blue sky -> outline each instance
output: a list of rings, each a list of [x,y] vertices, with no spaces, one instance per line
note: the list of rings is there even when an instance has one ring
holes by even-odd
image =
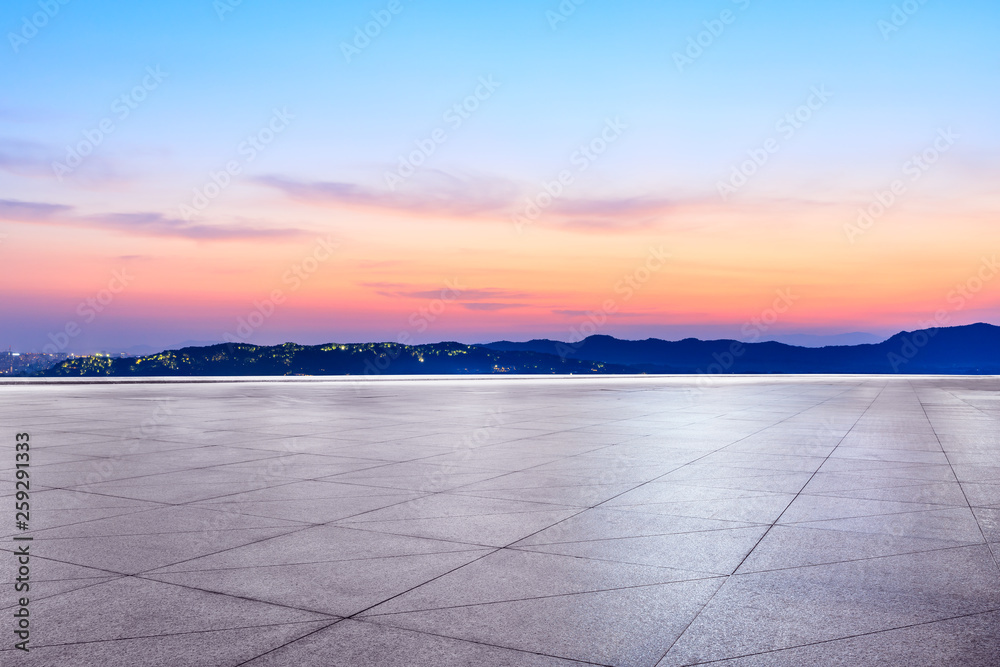
[[[826,243],[817,207],[841,207],[843,218],[896,177],[909,154],[926,149],[941,128],[952,127],[963,138],[908,201],[916,220],[942,202],[962,202],[964,218],[951,224],[976,239],[939,279],[942,291],[992,236],[982,237],[982,220],[993,214],[998,147],[998,15],[995,2],[759,2],[528,2],[459,3],[400,0],[394,15],[387,0],[347,3],[184,0],[168,3],[11,1],[0,12],[5,41],[0,54],[0,200],[10,202],[3,232],[23,240],[26,253],[45,253],[43,234],[64,233],[66,261],[110,271],[119,256],[148,256],[158,236],[204,238],[203,232],[163,231],[209,174],[239,155],[240,142],[266,125],[277,108],[294,117],[287,127],[198,220],[208,226],[334,231],[370,260],[386,234],[435,240],[427,256],[498,245],[480,225],[480,211],[512,210],[569,165],[576,148],[597,136],[610,118],[628,128],[593,166],[575,177],[573,207],[619,212],[640,201],[644,216],[621,224],[597,220],[610,245],[632,243],[633,256],[643,244],[698,238],[685,261],[716,286],[704,308],[675,312],[657,325],[653,302],[643,307],[643,325],[613,324],[609,332],[669,335],[676,326],[737,331],[744,316],[733,309],[707,242],[720,232],[762,225],[756,257],[782,256],[789,275],[804,271],[789,253],[789,235],[819,249]],[[868,276],[908,258],[915,263],[942,246],[922,227],[916,248],[901,225],[873,257],[853,252],[833,259],[820,250],[812,266],[822,271],[791,282],[843,284],[841,276],[861,265]],[[831,94],[732,201],[718,201],[718,183],[777,132],[775,123],[807,101],[817,87]],[[535,238],[491,256],[492,275],[481,277],[481,288],[523,290],[503,277],[534,255],[550,256],[561,285],[574,258],[563,255],[583,240],[565,234]],[[30,320],[15,338],[26,348],[64,317],[57,302],[74,303],[78,284],[50,274],[39,289],[55,300],[39,309],[14,309]],[[179,248],[163,261],[206,271],[222,262],[259,261],[255,252],[218,243],[208,250],[203,241],[189,252]],[[385,193],[385,172],[440,127],[448,137],[397,193]],[[107,117],[115,128],[72,175],[59,182],[50,165]],[[840,325],[811,318],[787,323],[790,331],[893,330],[918,316],[911,308],[891,323],[873,321],[864,308]],[[399,328],[365,311],[356,313],[366,326],[317,331],[306,319],[298,330],[292,319],[273,336],[380,336]],[[458,128],[446,124],[445,112],[474,93],[483,77],[499,85]],[[141,84],[150,68],[166,75],[124,119],[115,117],[115,101]],[[392,20],[348,61],[342,49],[381,12]],[[214,338],[225,324],[199,320],[161,337]],[[508,335],[559,334],[567,325],[548,320],[532,330],[527,313]],[[140,339],[163,327],[138,314],[115,327]],[[461,209],[478,211],[469,221],[425,212],[445,199]],[[424,264],[393,278],[422,288],[435,281]],[[123,227],[122,214],[167,220],[154,229]],[[29,39],[23,26],[46,8],[59,8]],[[599,244],[587,250],[588,261],[616,266],[621,252],[602,257]],[[438,337],[485,337],[458,324],[438,330]],[[681,68],[676,61],[699,38],[706,46]],[[121,345],[129,335],[109,331],[93,339]],[[782,284],[762,281],[760,299]],[[404,321],[413,304],[401,304],[394,318]],[[355,273],[350,284],[373,282],[372,276]],[[554,24],[560,6],[576,9]],[[806,208],[778,213],[791,200]],[[546,299],[587,299],[552,292]],[[398,261],[393,247],[382,260]],[[28,289],[14,280],[10,292]]]

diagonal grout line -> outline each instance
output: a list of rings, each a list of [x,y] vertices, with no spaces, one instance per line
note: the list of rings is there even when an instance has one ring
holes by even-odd
[[[313,525],[306,525],[299,527],[294,527],[286,532],[257,540],[220,549],[219,550],[201,554],[163,565],[137,572],[131,575],[138,577],[150,573],[154,573],[158,570],[206,557],[216,555],[241,548],[259,544],[267,541],[284,537],[298,533],[316,527]]]
[[[65,565],[98,571],[104,573],[112,577],[122,577],[131,576],[129,573],[110,570],[90,565],[83,565],[76,563],[49,556],[43,556],[32,553],[31,558],[59,563]],[[16,553],[7,549],[1,550],[8,553]]]
[[[221,467],[220,464],[214,464],[187,468],[183,468],[162,472],[144,474],[118,478],[108,479],[92,484],[87,483],[67,486],[54,486],[49,488],[73,492],[91,493],[91,491],[78,488],[99,484],[105,484],[123,482],[177,474],[182,473],[190,473],[194,471],[207,470]],[[256,460],[261,462],[276,458],[281,458],[283,455],[277,454]],[[108,495],[106,494],[96,493],[96,495]]]
[[[44,534],[46,532],[74,527],[98,521],[118,519],[160,509],[165,509],[162,507],[148,507],[134,508],[130,511],[89,519],[84,519],[74,522],[46,528],[31,529],[31,535],[46,539],[58,539]],[[8,539],[19,533],[12,533],[2,536],[3,539]],[[67,510],[57,510],[48,510],[53,513]],[[94,509],[117,509],[113,507],[109,508],[91,508]]]
[[[866,500],[883,501],[879,498],[868,498],[863,496],[837,495],[846,493],[871,491],[877,489],[877,487],[866,487],[868,488],[805,493],[801,494],[806,497],[827,498],[835,498],[839,500]],[[935,502],[927,500],[894,500],[884,502],[893,502],[903,504],[932,505],[936,506],[936,510],[965,507],[963,504],[959,504],[940,502]],[[882,487],[896,490],[901,490],[940,484],[947,484],[950,482],[931,482],[931,483],[904,485],[889,487]]]
[[[481,551],[484,547],[471,547],[463,549],[455,549],[447,551],[403,553],[392,555],[369,556],[349,558],[338,558],[327,560],[294,561],[285,563],[275,563],[243,566],[237,565],[218,567],[214,567],[210,569],[172,570],[161,572],[154,570],[148,570],[142,574],[143,578],[158,576],[214,572],[238,571],[252,569],[280,568],[304,565],[316,565],[338,563],[348,563],[370,561],[390,560],[400,558],[459,554],[474,551]]]
[[[940,389],[950,395],[957,400],[965,404],[995,421],[1000,420],[1000,416],[993,414],[983,409],[956,395],[953,391]]]
[[[316,526],[307,522],[282,519],[272,519],[276,521],[285,522],[291,525],[278,525],[248,526],[228,528],[194,529],[185,529],[143,532],[101,533],[96,533],[92,535],[41,535],[39,542],[49,544],[57,543],[64,540],[82,540],[96,538],[113,538],[146,537],[169,535],[183,536],[181,535],[202,534],[208,532],[224,534],[230,534],[240,531],[253,531],[291,529]],[[264,517],[256,515],[242,515],[251,518],[269,519],[272,517]],[[58,530],[63,527],[57,527],[44,530]],[[107,520],[112,520],[120,517],[115,516]],[[217,509],[215,513],[221,513]]]
[[[500,548],[493,548],[492,550],[475,559],[462,564],[418,584],[358,611],[346,617],[353,620],[356,617],[384,603],[408,593],[456,571],[500,551]]]
[[[923,410],[924,416],[936,438],[939,446],[949,465],[956,482],[964,497],[970,513],[975,521],[978,529],[997,569],[1000,571],[1000,562],[997,555],[984,531],[981,523],[969,500],[965,489],[960,479],[959,479],[949,456],[942,444],[936,430],[927,413],[923,402],[920,397],[919,393],[914,389],[910,381],[908,385]]]
[[[562,460],[566,460],[575,456],[580,456],[598,451],[602,449],[609,449],[615,447],[619,443],[609,443],[609,444],[598,447],[592,450],[588,450],[587,452],[580,452],[576,454],[570,456],[562,457]],[[513,442],[530,441],[533,436],[526,436],[513,441],[506,441],[502,443],[495,443],[492,445],[487,445],[491,447],[495,446],[499,446]],[[559,431],[556,433],[563,433],[584,430],[588,427],[584,427],[576,427],[568,429],[564,429],[563,431]],[[857,388],[855,387],[848,389],[834,397],[826,400],[833,400],[846,393],[848,393]],[[189,501],[181,504],[184,506],[198,506],[198,502],[202,501]],[[802,410],[796,414],[801,414],[822,404],[823,403],[812,405]],[[735,443],[731,443],[723,447],[710,453],[704,456],[712,455],[711,454],[726,448]],[[700,421],[710,421],[717,417],[713,416],[707,416]],[[755,434],[761,432],[776,425],[777,424],[772,424],[772,425],[765,427],[759,431],[755,432]],[[507,474],[513,474],[517,472],[523,472],[521,471],[511,471],[497,476],[500,477],[504,476]],[[432,455],[425,457],[421,457],[421,459],[428,458],[432,458],[436,456],[441,456],[441,453],[436,455]],[[688,465],[705,457],[703,456],[683,465]],[[780,423],[795,416],[796,415],[792,415],[776,423]],[[299,480],[289,480],[288,482],[289,484],[305,480]],[[530,468],[524,470],[527,470],[531,469],[548,464],[540,464],[537,466],[533,466]],[[393,462],[387,462],[386,465],[391,465],[395,463],[400,463],[393,460]],[[454,489],[451,489],[447,492],[438,492],[441,493],[451,493],[455,491]],[[626,421],[629,419],[634,419],[634,416],[627,419],[619,420],[614,421]],[[633,488],[638,488],[638,486],[643,486],[641,485],[645,484],[649,482],[644,482]],[[344,519],[339,519],[328,523],[336,523],[337,521],[341,521]],[[248,545],[240,545],[232,548],[240,548]],[[230,464],[223,464],[219,466],[213,466],[216,467],[223,467]],[[606,421],[601,424],[608,424],[614,422]],[[339,621],[335,621],[335,622],[329,625],[324,628],[329,627]],[[266,487],[268,488],[272,488],[283,485],[275,485],[272,487]],[[516,649],[508,649],[508,647],[500,647],[510,650],[518,650]],[[467,641],[469,640],[464,640],[458,639],[458,641]],[[750,437],[754,434],[749,435],[744,437]],[[156,502],[154,501],[143,501],[146,502]],[[421,538],[424,539],[434,539],[432,538]],[[654,412],[655,413],[647,413],[650,414],[658,414]],[[465,487],[456,487],[460,489]],[[363,622],[363,620],[359,620],[358,622]],[[205,554],[204,556],[211,555],[209,554]],[[728,576],[726,575],[717,575],[720,576]],[[423,633],[426,634],[433,634],[431,633]],[[202,555],[197,558],[203,557]],[[663,474],[669,474],[668,472]],[[289,533],[285,533],[286,536]],[[159,583],[165,583],[164,581]],[[699,423],[697,422],[691,422],[694,423]],[[381,466],[375,466],[378,467],[383,467]],[[414,631],[411,630],[411,632],[416,632]],[[418,460],[417,458],[413,460]],[[208,467],[213,467],[212,465]],[[660,478],[658,476],[656,479]],[[495,479],[494,477],[490,479]],[[653,481],[652,479],[648,481]],[[469,484],[474,484],[473,482]],[[468,484],[464,486],[469,486]],[[376,511],[375,509],[371,511]],[[220,553],[219,551],[215,553]],[[428,583],[427,581],[423,583]],[[251,599],[250,597],[246,599]],[[452,639],[457,639],[456,637]],[[815,471],[813,474],[815,475]],[[210,591],[214,593],[214,591]],[[646,391],[648,390],[643,390]],[[822,401],[825,402],[827,401]],[[347,474],[349,473],[344,473]],[[404,490],[399,490],[402,491]],[[612,499],[607,499],[610,500]],[[598,503],[601,504],[603,503]],[[227,550],[222,550],[225,551]],[[449,573],[444,573],[447,574]],[[357,612],[360,613],[362,612]],[[538,654],[541,655],[543,654]]]
[[[550,526],[547,527],[535,532],[530,535],[522,537],[516,540],[505,547],[498,548],[491,551],[478,558],[463,564],[448,571],[419,584],[411,588],[401,592],[367,608],[353,614],[350,618],[354,619],[353,618],[375,607],[399,596],[404,595],[418,588],[447,575],[453,572],[470,565],[478,561],[488,557],[496,553],[502,549],[510,547],[517,542],[522,540],[546,529],[552,527]],[[755,435],[768,429],[803,413],[818,406],[833,400],[839,397],[849,393],[853,391],[857,388],[857,385],[854,385],[840,392],[834,396],[828,398],[818,403],[807,406],[797,412],[782,419],[759,430],[724,446],[695,459],[675,469],[674,470],[678,469],[702,459],[703,458],[723,449]],[[633,490],[642,486],[663,476],[664,475],[660,475],[655,478],[646,482],[641,483],[632,489]],[[593,506],[596,507],[609,501],[618,496],[615,496]],[[585,508],[572,516],[574,516],[593,508]],[[603,449],[603,448],[612,446],[614,445],[608,445],[597,449]],[[562,522],[560,521],[553,524],[551,524],[555,525]],[[583,453],[581,453],[573,456],[578,456]],[[532,468],[538,467],[540,466],[532,466]],[[665,474],[670,474],[673,470]],[[572,457],[566,457],[571,459]],[[567,519],[563,519],[564,522]],[[547,465],[545,464],[539,464],[542,465]]]
[[[749,657],[779,653],[785,651],[837,642],[856,638],[876,636],[881,634],[914,628],[966,618],[970,618],[998,612],[1000,609],[989,609],[987,610],[905,625],[829,639],[775,649],[699,662],[691,663],[687,666],[711,664]]]
[[[662,478],[686,467],[692,465],[705,458],[715,454],[786,421],[837,398],[851,391],[856,387],[850,387],[842,392],[815,404],[806,407],[799,411],[776,422],[696,458],[651,479],[641,483],[594,505],[585,508],[575,514],[538,531],[521,538],[507,547],[529,538],[560,523],[567,521],[582,513],[595,508]]]
[[[130,575],[109,572],[109,576],[103,577],[89,577],[86,579],[96,579],[100,578],[106,580],[89,583],[90,584],[69,590],[62,591],[41,597],[36,595],[30,599],[33,601],[49,600],[97,586],[111,583],[129,577]],[[8,607],[4,607],[4,609],[14,609],[17,605],[15,604]],[[72,563],[66,563],[62,561],[55,561],[71,565],[76,565]],[[54,559],[42,559],[45,560],[56,560]]]
[[[793,565],[785,567],[774,567],[764,570],[757,570],[732,574],[727,576],[740,577],[754,575],[763,573],[795,570],[813,568],[848,563],[863,562],[895,558],[900,556],[961,550],[981,545],[977,543],[956,543],[955,545],[921,549],[855,558],[848,558],[840,560],[820,563],[806,563],[799,565]],[[838,532],[844,532],[856,535],[871,535],[866,533],[859,533],[851,531],[834,531]]]
[[[262,653],[242,662],[238,663],[235,667],[241,667],[251,662],[255,661],[264,656],[279,650],[289,645],[332,627],[343,621],[345,619],[337,619],[331,623],[295,639],[291,640]]]
[[[510,546],[521,540],[532,535],[528,535],[528,536],[520,538],[514,542],[513,542],[505,547],[496,548],[492,548],[492,550],[485,554],[468,562],[451,569],[451,570],[445,572],[419,584],[401,592],[391,596],[388,598],[359,611],[347,618],[353,619],[357,616],[364,613],[369,610],[382,604],[398,597],[406,594],[414,590],[430,583],[440,578],[448,575],[455,571],[456,571],[472,564],[478,561],[488,557],[496,553],[501,550]],[[601,449],[612,446],[614,445],[606,445],[588,451],[596,451],[597,449]],[[800,414],[806,410],[816,406],[810,406],[795,414]],[[756,432],[759,432],[765,430],[775,425],[773,424],[769,426]],[[584,451],[575,455],[565,458],[573,458],[573,456],[578,456],[584,453]],[[796,415],[792,415],[776,423],[782,423],[780,422],[785,420],[790,418]],[[838,395],[838,396],[848,392],[852,389],[848,389]],[[537,466],[532,466],[530,469],[544,465],[548,464],[540,464]],[[586,508],[577,513],[578,514],[590,508]],[[836,397],[832,397],[826,400],[831,400]],[[568,431],[573,430],[577,430],[575,429],[565,429]],[[727,446],[736,443],[729,443]],[[750,437],[749,435],[744,437]],[[739,440],[735,441],[739,443]],[[537,533],[542,531],[536,531]],[[702,456],[698,459],[703,458]],[[648,414],[653,414],[652,412]],[[507,474],[512,474],[511,472]],[[556,525],[555,523],[551,525]],[[708,454],[704,455],[707,456]],[[638,485],[641,486],[642,484]],[[530,438],[530,436],[527,437]],[[625,420],[620,420],[623,421]],[[606,502],[608,501],[603,501]],[[598,503],[601,504],[603,503]],[[560,522],[555,522],[558,523]]]
[[[317,610],[276,601],[264,600],[244,595],[203,588],[190,584],[156,579],[143,573],[132,575],[126,575],[130,578],[149,583],[166,585],[187,590],[197,591],[213,596],[217,596],[250,602],[260,605],[268,605],[326,617],[326,619],[313,619],[317,620],[341,620],[345,617],[329,612]]]
[[[446,605],[437,607],[424,607],[419,609],[391,612],[384,612],[368,615],[363,619],[388,617],[409,614],[473,607],[483,607],[520,602],[573,597],[601,593],[660,587],[665,585],[706,581],[725,578],[727,575],[704,573],[704,576],[693,576],[689,578],[658,582],[606,588],[599,588],[516,598]],[[692,575],[698,574],[692,570]],[[601,561],[605,562],[616,562],[614,561]]]
[[[447,489],[436,491],[427,492],[415,491],[410,491],[410,493],[420,493],[424,494],[417,499],[420,500],[440,495],[453,495],[460,489],[487,481],[491,481],[508,476],[525,472],[551,464],[551,462],[545,462],[514,471],[500,472],[495,476]],[[408,499],[386,507],[363,511],[353,515],[335,520],[322,525],[336,523],[351,518],[412,502],[415,499]],[[613,444],[608,444],[595,447],[591,449],[564,457],[560,460],[564,461],[587,454],[616,446]],[[512,442],[517,442],[521,440],[530,440],[533,436],[524,436],[526,437],[510,441],[505,441],[494,445],[508,444]],[[440,456],[444,454],[434,454],[427,457],[422,457],[418,460],[423,460]],[[565,429],[553,433],[565,433],[578,429]],[[378,488],[387,488],[385,487],[375,487]],[[348,484],[351,482],[342,482]]]
[[[437,637],[460,642],[500,649],[513,652],[552,658],[571,663],[590,665],[597,667],[615,667],[606,663],[597,663],[578,658],[568,658],[560,656],[490,643],[478,640],[456,637],[428,631],[405,628],[377,622],[366,617],[359,619],[344,619],[359,623],[364,623],[381,627],[387,627],[398,631]]]
[[[733,571],[734,575],[739,568],[753,552],[774,526],[779,522],[781,518],[788,509],[802,494],[804,490],[815,477],[840,445],[847,437],[854,428],[868,412],[878,399],[886,388],[887,383],[879,391],[852,426],[831,450],[828,454],[806,481],[785,508],[768,527],[766,531]]]
[[[812,480],[836,449],[857,425],[874,404],[885,389],[888,383],[886,383],[862,412],[852,426],[831,450],[796,495],[765,531],[732,572],[701,607],[658,660],[657,663],[661,662],[692,626],[698,618],[711,603],[725,585],[755,550],[785,512],[790,507]],[[856,385],[852,390],[864,386]],[[828,401],[824,401],[816,405],[821,405]],[[848,392],[842,392],[838,397]]]
[[[39,644],[32,648],[47,648],[81,646],[91,644],[110,644],[108,643],[183,636],[256,629],[261,628],[282,627],[292,625],[301,625],[327,622],[323,620],[295,621],[289,621],[282,623],[271,623],[258,625],[233,627],[202,630],[191,630],[148,635],[141,635],[102,639],[98,639],[48,644]],[[344,619],[338,619],[332,623],[328,623],[323,629]],[[0,651],[13,651],[17,649],[2,648]]]

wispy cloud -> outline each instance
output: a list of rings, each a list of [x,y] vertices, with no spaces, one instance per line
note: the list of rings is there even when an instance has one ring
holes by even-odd
[[[655,218],[649,218],[636,220],[624,217],[599,219],[583,218],[564,218],[558,226],[563,229],[584,232],[609,232],[638,231],[650,229],[656,226],[657,222]]]
[[[517,190],[513,184],[499,179],[460,178],[437,171],[428,170],[418,182],[406,192],[393,192],[383,188],[374,188],[354,183],[322,181],[304,182],[273,176],[259,177],[256,182],[280,190],[291,198],[301,201],[400,211],[416,214],[464,217],[503,213],[517,197]]]
[[[464,301],[477,301],[499,299],[522,299],[533,296],[526,293],[509,291],[500,289],[463,289],[458,291],[459,300]],[[436,291],[419,291],[399,294],[415,298],[432,298],[440,295],[440,290]]]
[[[441,298],[442,294],[446,295],[452,300],[465,302],[470,301],[485,301],[503,299],[525,299],[534,297],[527,293],[491,288],[467,289],[444,287],[414,290],[412,285],[404,283],[380,282],[363,282],[358,285],[374,290],[380,295],[395,298],[428,299]]]
[[[642,197],[611,197],[602,199],[592,198],[568,199],[558,199],[553,202],[550,211],[559,215],[574,217],[593,217],[598,218],[622,216],[632,217],[637,216],[663,214],[680,207],[680,201],[662,198]]]
[[[357,262],[357,266],[362,269],[381,269],[398,267],[403,265],[402,260],[361,260]]]
[[[322,205],[369,208],[382,211],[455,218],[482,218],[507,221],[514,212],[524,208],[531,195],[530,189],[500,178],[461,178],[429,170],[407,184],[407,191],[392,192],[386,189],[345,182],[300,181],[274,176],[258,178],[258,183],[278,190],[294,200]],[[533,224],[573,232],[640,231],[653,227],[663,218],[673,215],[681,208],[706,203],[702,200],[686,199],[678,200],[655,197],[636,197],[576,198],[564,196],[555,199]]]
[[[0,138],[0,170],[22,176],[54,176],[51,166],[54,156],[49,148],[41,144],[17,139]]]
[[[29,202],[13,200],[0,199],[0,219],[17,222],[29,222],[48,221],[59,215],[71,213],[73,207],[67,205]]]
[[[410,299],[423,300],[446,299],[468,310],[477,311],[494,311],[506,309],[526,307],[530,305],[521,301],[531,299],[536,296],[528,293],[493,288],[465,289],[452,289],[448,287],[432,289],[412,289],[412,285],[400,283],[374,282],[366,282],[358,284],[373,290],[378,295],[393,299]]]
[[[594,311],[565,309],[552,309],[550,312],[557,315],[572,317],[584,317],[594,315]],[[649,317],[653,318],[657,317],[658,313],[640,312],[635,312],[615,311],[614,318],[645,317]]]
[[[481,302],[476,303],[465,303],[459,304],[466,309],[476,311],[494,311],[506,309],[527,307],[530,304],[518,303]]]
[[[264,228],[230,225],[214,225],[194,224],[155,212],[115,213],[80,215],[73,206],[11,200],[0,200],[0,220],[17,223],[50,225],[110,230],[141,236],[168,237],[207,241],[270,239],[292,238],[305,234],[304,230],[292,228]]]

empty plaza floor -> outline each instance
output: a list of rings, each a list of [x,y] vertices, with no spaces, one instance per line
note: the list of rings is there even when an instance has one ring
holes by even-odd
[[[0,663],[4,665],[198,666],[629,665],[998,665],[1000,654],[1000,378],[847,376],[641,377],[262,379],[252,381],[74,382],[11,380],[0,385],[2,460]],[[15,437],[30,435],[30,522],[20,531],[15,524]],[[30,597],[30,652],[15,649],[18,596]],[[15,593],[18,547],[30,544],[30,593]]]

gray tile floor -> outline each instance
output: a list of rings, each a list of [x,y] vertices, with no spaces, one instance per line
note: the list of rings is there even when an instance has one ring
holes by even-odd
[[[707,385],[690,378],[489,378],[43,384],[21,381],[0,385],[4,477],[0,549],[13,551],[13,433],[31,434],[31,653],[12,650],[14,556],[0,552],[2,665],[270,665],[742,665],[999,665],[1000,653],[1000,378],[808,377],[732,377]]]

